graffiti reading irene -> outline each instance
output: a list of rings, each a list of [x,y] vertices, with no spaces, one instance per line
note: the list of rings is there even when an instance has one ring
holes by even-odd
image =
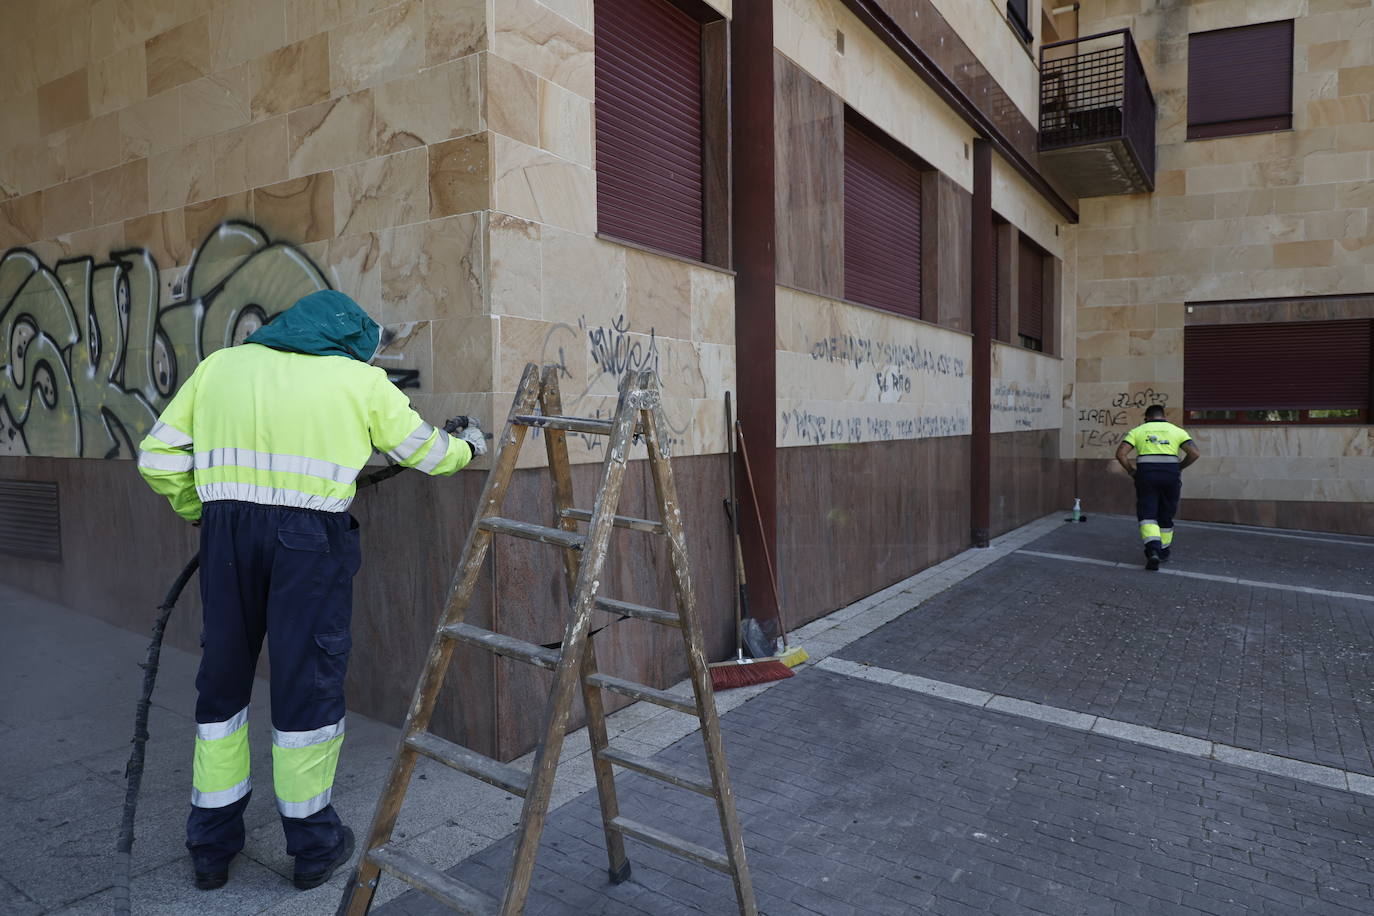
[[[241,341],[302,295],[331,286],[322,271],[295,246],[271,241],[261,229],[245,222],[223,222],[197,247],[171,301],[163,304],[159,267],[147,249],[136,248],[112,252],[104,262],[90,256],[72,257],[49,267],[28,249],[11,249],[0,260],[0,338],[5,344],[0,382],[0,454],[92,458],[133,458],[139,441],[180,384],[209,353]]]

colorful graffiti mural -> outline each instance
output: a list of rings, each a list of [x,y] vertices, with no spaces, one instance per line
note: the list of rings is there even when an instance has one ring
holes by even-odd
[[[297,247],[270,239],[258,226],[231,220],[217,226],[195,250],[190,263],[163,301],[163,279],[153,255],[142,247],[112,252],[104,262],[90,256],[65,259],[50,267],[28,249],[11,249],[0,260],[0,340],[6,343],[0,375],[0,454],[62,457],[133,458],[138,443],[177,388],[210,352],[238,343],[302,295],[331,286],[322,271]]]

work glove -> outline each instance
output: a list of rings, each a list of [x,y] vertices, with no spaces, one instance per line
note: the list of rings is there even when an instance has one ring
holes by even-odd
[[[443,429],[448,433],[455,436],[468,443],[471,449],[473,457],[481,457],[488,451],[484,435],[475,417],[461,415],[452,418],[445,423]]]
[[[468,443],[471,448],[474,457],[480,457],[486,454],[487,448],[484,434],[480,428],[474,424],[470,424],[460,435],[459,438]]]

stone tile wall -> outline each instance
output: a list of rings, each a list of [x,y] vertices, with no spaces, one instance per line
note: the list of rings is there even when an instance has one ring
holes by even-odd
[[[1007,433],[1028,430],[1060,429],[1063,417],[1062,405],[1064,385],[1062,360],[1020,347],[997,342],[993,344],[992,391],[992,417],[991,428],[993,433]]]
[[[353,295],[395,335],[380,364],[417,373],[413,402],[432,421],[458,412],[489,415],[494,348],[488,315],[486,229],[491,198],[491,134],[486,131],[489,29],[483,0],[81,0],[61,2],[13,0],[5,6],[0,73],[0,250],[22,248],[33,254],[6,259],[6,299],[31,275],[46,279],[65,259],[90,258],[97,276],[115,276],[113,285],[82,289],[48,283],[40,304],[51,319],[35,331],[60,341],[70,320],[74,339],[124,345],[124,379],[112,375],[111,386],[128,392],[132,364],[160,383],[135,390],[155,412],[207,352],[252,330],[241,305],[260,305],[257,324],[301,293],[326,283]],[[57,425],[64,441],[99,433],[102,399],[43,405],[22,370],[0,381],[9,412],[0,422],[22,428],[30,445],[44,438],[37,426]],[[233,259],[244,302],[228,305],[225,292],[206,291],[203,340],[172,315],[188,307],[214,249]],[[87,326],[86,313],[113,315],[119,281],[141,284],[142,269],[154,271],[152,296],[132,304],[149,326],[147,340],[125,340],[111,323]],[[134,443],[149,423],[146,411],[118,415]],[[247,248],[241,231],[220,231],[226,220],[256,228]],[[261,269],[266,252],[285,252],[272,269]],[[138,270],[121,265],[135,254],[142,260]],[[76,455],[69,446],[47,454]]]
[[[971,390],[971,339],[968,334],[789,288],[778,289],[778,445],[792,446],[968,434]],[[850,13],[834,0],[782,0],[774,6],[777,49],[786,58],[784,73],[798,68],[938,170],[955,190],[968,194],[972,181],[970,129]],[[1028,353],[1007,355],[993,387],[1001,386],[1006,409],[993,420],[1015,430],[1015,405],[1040,405],[1035,428],[1060,428],[1065,385],[1057,358]],[[1060,260],[1069,249],[1069,227],[1059,225],[1055,214],[1011,169],[995,157],[993,204],[998,213]],[[925,243],[940,246],[942,264],[940,280],[965,312],[967,287],[957,282],[969,268],[967,230],[942,232]],[[994,7],[958,13],[957,21],[986,37],[1008,28]],[[1062,270],[1061,301],[1071,301],[1072,278]],[[941,288],[937,320],[945,325],[947,304]],[[846,35],[842,52],[837,43],[836,32]],[[964,326],[962,313],[952,323]],[[779,161],[791,158],[784,148]]]
[[[1374,91],[1374,8],[1368,0],[1219,0],[1182,4],[1159,4],[1142,0],[1090,0],[1082,5],[1082,32],[1131,27],[1159,106],[1157,187],[1154,194],[1083,200],[1077,237],[1078,313],[1075,447],[1079,459],[1108,459],[1124,432],[1139,422],[1144,401],[1166,402],[1172,421],[1182,422],[1183,332],[1187,302],[1369,293],[1374,286],[1374,228],[1369,224],[1374,195],[1369,151],[1374,145],[1370,106]],[[1232,499],[1290,500],[1369,499],[1355,479],[1374,475],[1374,463],[1361,450],[1363,429],[1233,429],[1199,426],[1190,429],[1207,456],[1189,475],[1189,493]],[[1186,141],[1188,36],[1191,32],[1295,17],[1293,130],[1199,141]]]
[[[774,12],[774,35],[777,49],[846,102],[851,107],[967,191],[971,189],[972,173],[970,150],[972,130],[837,0],[776,0]],[[837,32],[845,36],[843,53],[837,49]]]
[[[494,401],[508,404],[526,362],[558,363],[566,413],[607,416],[614,412],[617,378],[627,368],[656,367],[665,393],[665,414],[678,455],[724,451],[723,393],[734,388],[733,277],[726,271],[597,238],[594,157],[594,18],[592,1],[539,3],[535,0],[504,0],[494,8],[492,48],[487,57],[492,192],[488,258]],[[574,461],[600,461],[600,441],[569,437]],[[543,458],[533,449],[521,458],[525,465],[539,464]],[[730,4],[713,3],[726,16]]]
[[[875,309],[780,288],[778,292],[778,445],[783,447],[966,435],[970,434],[971,340],[969,335]]]
[[[1029,47],[1022,43],[1007,21],[1005,0],[933,0],[933,5],[975,54],[1025,117],[1036,123],[1039,111],[1038,45],[1041,38],[1039,26],[1041,0],[1032,0],[1029,4],[1031,22],[1038,24],[1034,29],[1035,43]]]

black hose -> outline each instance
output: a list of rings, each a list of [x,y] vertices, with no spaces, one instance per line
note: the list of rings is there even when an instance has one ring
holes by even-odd
[[[152,694],[157,675],[164,633],[172,610],[188,582],[199,568],[200,559],[197,553],[186,565],[176,579],[159,608],[159,615],[155,623],[145,662],[140,665],[144,669],[143,690],[137,707],[131,756],[126,767],[127,788],[120,833],[116,848],[116,861],[114,891],[115,912],[121,914],[130,913],[130,891],[131,853],[134,837],[134,821],[143,772],[146,743],[149,737],[147,726]]]
[[[128,916],[130,910],[131,853],[134,840],[134,825],[144,766],[146,743],[149,737],[147,725],[165,630],[173,608],[192,577],[199,570],[200,558],[198,552],[185,566],[172,585],[158,611],[145,661],[140,666],[144,672],[142,692],[137,707],[130,759],[126,765],[126,795],[120,831],[116,847],[114,885],[114,912],[120,916]],[[398,464],[392,464],[358,479],[356,490],[362,490],[398,474],[405,468]]]

